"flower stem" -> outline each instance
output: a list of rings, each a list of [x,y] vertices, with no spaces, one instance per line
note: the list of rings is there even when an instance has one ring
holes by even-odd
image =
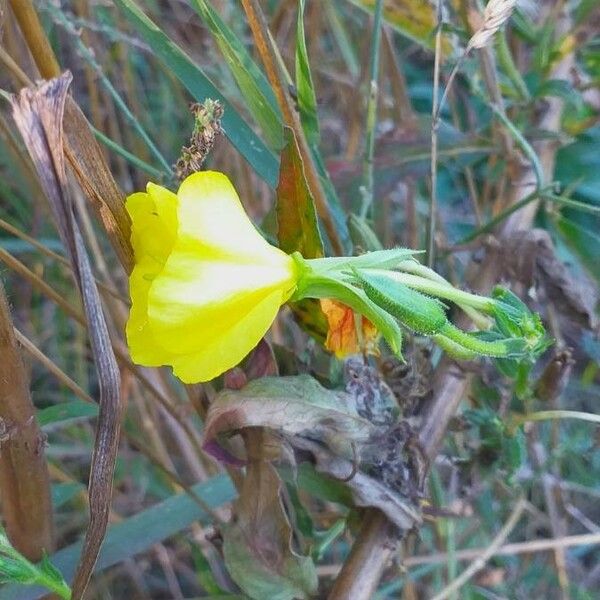
[[[518,426],[527,422],[560,419],[576,419],[598,424],[600,424],[600,415],[591,413],[567,410],[550,410],[512,416],[512,426]]]

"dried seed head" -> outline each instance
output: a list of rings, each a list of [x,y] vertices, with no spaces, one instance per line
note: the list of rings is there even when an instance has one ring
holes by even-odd
[[[194,103],[189,106],[194,118],[194,128],[189,145],[182,148],[180,157],[175,166],[176,176],[181,181],[194,172],[200,171],[205,160],[214,145],[216,139],[223,131],[221,124],[221,120],[223,113],[223,108],[219,101],[208,99],[203,103]]]
[[[490,0],[486,6],[483,17],[483,22],[481,26],[470,39],[466,51],[467,52],[474,48],[483,48],[489,43],[491,39],[500,28],[510,17],[518,0]]]

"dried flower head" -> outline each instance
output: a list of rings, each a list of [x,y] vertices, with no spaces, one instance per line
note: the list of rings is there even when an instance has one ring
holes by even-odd
[[[518,0],[490,0],[486,6],[483,16],[483,23],[471,38],[467,46],[466,53],[472,49],[485,47],[500,28],[510,17]]]
[[[182,148],[181,155],[175,166],[176,176],[181,181],[195,172],[200,171],[205,160],[212,149],[216,139],[223,131],[221,124],[221,120],[223,113],[223,108],[219,101],[208,99],[203,103],[192,103],[189,108],[194,116],[194,129],[188,146]]]

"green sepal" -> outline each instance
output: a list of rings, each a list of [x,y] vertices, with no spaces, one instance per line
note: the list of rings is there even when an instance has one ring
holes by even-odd
[[[477,353],[464,347],[464,346],[458,344],[449,338],[442,334],[435,334],[432,338],[438,346],[440,346],[445,353],[455,359],[462,360],[474,360],[478,355]]]
[[[306,266],[316,273],[322,274],[326,272],[335,271],[339,273],[352,268],[359,269],[393,269],[398,266],[401,262],[410,260],[414,261],[414,255],[420,252],[411,249],[401,248],[390,249],[368,252],[359,256],[351,257],[335,257],[312,259],[302,259]]]
[[[307,261],[298,255],[294,255],[299,269],[298,286],[290,301],[295,302],[305,298],[326,299],[324,298],[334,299],[348,306],[371,321],[386,341],[394,354],[403,360],[402,353],[402,333],[400,327],[393,317],[368,298],[364,291],[353,286],[342,279],[340,274],[336,277],[325,272],[315,272],[311,265],[316,261],[311,260]]]

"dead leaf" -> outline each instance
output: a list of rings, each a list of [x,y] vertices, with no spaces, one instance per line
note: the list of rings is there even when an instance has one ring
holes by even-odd
[[[521,283],[524,287],[523,293],[528,292],[532,287],[536,289],[537,300],[541,308],[550,304],[554,305],[557,313],[564,322],[584,328],[594,330],[598,328],[598,320],[596,316],[596,306],[598,302],[598,290],[586,277],[584,273],[574,279],[565,264],[558,259],[550,236],[546,231],[538,229],[515,232],[498,251],[502,253],[503,274],[505,278]]]
[[[131,222],[125,208],[124,196],[110,172],[103,153],[90,128],[88,121],[81,110],[72,98],[67,97],[64,114],[65,154],[80,186],[90,202],[99,221],[102,225],[122,265],[127,273],[132,271],[134,260],[130,241],[131,231]]]
[[[404,531],[412,529],[421,523],[421,515],[420,508],[412,501],[395,492],[380,481],[358,470],[346,483],[351,492],[355,506],[379,508],[388,518],[392,522]],[[305,438],[296,438],[292,444],[309,452],[314,458],[316,470],[340,480],[346,479],[354,471],[354,466],[351,461],[336,455],[316,442]]]
[[[328,323],[328,330],[325,347],[339,358],[353,354],[364,353],[374,355],[379,355],[377,340],[379,336],[378,331],[372,323],[364,317],[360,317],[360,324],[356,322],[356,316],[353,310],[347,306],[337,301],[329,299],[323,299],[319,301]],[[359,337],[359,326],[361,333]]]
[[[72,201],[68,194],[63,151],[63,120],[68,89],[72,78],[70,72],[65,72],[62,76],[42,83],[37,88],[25,88],[11,100],[13,117],[24,140],[55,218],[61,239],[69,254],[75,277],[83,302],[100,391],[100,409],[89,483],[90,522],[73,585],[73,599],[77,600],[83,596],[93,570],[106,531],[112,490],[112,479],[118,446],[120,425],[120,375],[112,348],[97,288],[78,225]]]
[[[322,442],[339,455],[352,457],[352,444],[366,443],[377,430],[370,422],[357,414],[351,396],[345,393],[325,389],[318,382],[308,375],[286,377],[266,377],[252,381],[241,390],[224,390],[217,395],[208,412],[204,437],[204,444],[212,442],[219,434],[235,432],[250,427],[267,427],[286,436],[300,436],[305,435]]]
[[[291,600],[295,598],[309,598],[316,592],[318,584],[316,569],[310,556],[305,556],[294,550],[292,543],[293,533],[282,502],[281,491],[281,480],[265,455],[266,444],[261,430],[250,430],[244,435],[249,463],[239,498],[235,505],[235,519],[223,532],[223,551],[226,565],[231,576],[247,595],[258,600]]]

